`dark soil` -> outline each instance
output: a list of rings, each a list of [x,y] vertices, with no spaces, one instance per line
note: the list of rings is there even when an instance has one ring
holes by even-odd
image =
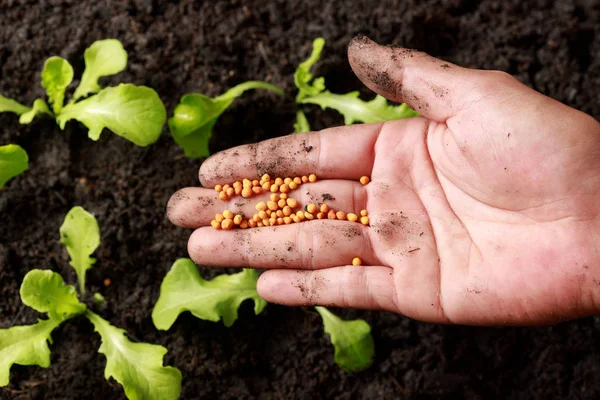
[[[30,153],[31,169],[0,191],[0,327],[36,322],[36,313],[21,304],[17,291],[25,274],[34,267],[58,270],[70,283],[76,281],[57,231],[68,209],[78,204],[97,215],[103,236],[96,266],[88,274],[88,292],[101,292],[108,301],[100,313],[112,323],[127,330],[132,338],[168,346],[166,361],[183,372],[183,398],[298,398],[380,399],[403,398],[561,398],[600,398],[600,318],[594,317],[547,327],[527,328],[488,328],[450,327],[419,323],[387,312],[339,311],[345,317],[362,317],[372,324],[378,354],[373,368],[358,374],[344,374],[333,364],[333,352],[314,310],[270,305],[260,317],[253,316],[251,304],[244,304],[240,319],[230,329],[183,314],[170,332],[155,331],[150,316],[162,278],[177,258],[186,256],[187,230],[175,228],[166,220],[164,211],[169,196],[180,187],[197,184],[198,161],[185,159],[166,131],[157,144],[143,150],[106,131],[97,143],[87,139],[84,129],[72,122],[63,133],[48,119],[21,127],[13,114],[0,114],[0,143],[18,143]],[[183,93],[195,91],[215,95],[238,83],[252,79],[267,80],[288,90],[284,102],[263,92],[251,93],[236,102],[217,124],[212,151],[290,133],[294,118],[293,70],[309,53],[312,40],[322,34],[328,43],[318,70],[333,91],[366,90],[353,75],[345,57],[347,43],[360,32],[384,43],[413,47],[469,67],[505,70],[537,90],[600,119],[600,1],[447,0],[373,1],[175,1],[148,0],[98,1],[0,1],[0,93],[29,104],[43,94],[38,75],[47,56],[58,55],[68,58],[79,77],[83,67],[82,53],[94,40],[110,37],[121,39],[130,55],[127,70],[106,83],[129,82],[155,87],[170,111]],[[84,318],[68,322],[54,333],[51,368],[14,366],[9,387],[0,390],[4,399],[123,399],[119,384],[103,380],[104,356],[97,354],[99,338]],[[340,116],[311,109],[307,116],[315,129],[343,123]],[[206,278],[222,272],[200,268]],[[113,281],[108,288],[101,284],[106,277]]]

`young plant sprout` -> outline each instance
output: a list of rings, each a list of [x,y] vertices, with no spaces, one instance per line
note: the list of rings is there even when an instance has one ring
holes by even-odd
[[[324,39],[320,37],[313,40],[313,49],[310,57],[299,65],[294,74],[294,81],[298,91],[296,102],[300,104],[312,104],[319,105],[323,109],[331,108],[342,114],[344,118],[344,124],[348,125],[356,122],[373,123],[418,116],[419,114],[405,104],[395,106],[389,105],[386,99],[378,94],[372,101],[364,101],[359,98],[359,91],[355,91],[345,94],[335,94],[326,89],[324,77],[315,78],[310,71],[312,67],[319,59],[325,43]],[[303,110],[298,110],[294,128],[296,133],[310,132],[310,127]]]
[[[154,399],[169,400],[178,398],[181,391],[181,372],[173,367],[163,365],[163,358],[167,351],[165,347],[144,343],[134,343],[127,338],[124,330],[115,327],[95,313],[79,300],[76,290],[73,286],[66,285],[60,274],[47,270],[34,269],[26,274],[21,286],[20,295],[24,304],[41,313],[45,313],[47,318],[38,320],[35,325],[19,326],[0,330],[0,386],[5,386],[9,384],[10,369],[13,364],[26,365],[35,365],[46,368],[50,365],[50,350],[47,343],[52,343],[51,332],[62,323],[77,316],[83,316],[89,320],[101,337],[102,343],[98,351],[106,356],[105,379],[113,378],[122,385],[128,399]],[[90,255],[100,243],[99,229],[95,218],[81,207],[75,207],[67,215],[61,229],[61,239],[66,246],[83,292],[86,272],[94,262]],[[98,294],[93,297],[97,305],[104,302],[104,298]]]
[[[98,140],[102,131],[106,128],[139,146],[145,147],[155,142],[159,137],[166,119],[166,110],[156,92],[148,87],[129,84],[121,84],[115,87],[102,88],[98,82],[99,78],[116,74],[125,69],[127,62],[127,54],[121,43],[115,39],[107,39],[94,42],[84,53],[85,69],[80,82],[69,102],[64,106],[65,94],[74,77],[73,69],[67,60],[56,56],[47,59],[41,74],[41,83],[46,92],[51,109],[44,99],[36,99],[31,108],[0,95],[0,112],[11,112],[19,115],[20,124],[30,124],[36,116],[48,116],[55,119],[62,130],[70,119],[78,120],[89,129],[88,137],[94,141]]]
[[[175,262],[161,284],[160,295],[152,313],[152,321],[158,330],[169,330],[182,312],[188,311],[198,318],[215,322],[222,320],[226,327],[231,327],[238,317],[238,310],[242,302],[249,299],[254,300],[254,311],[256,315],[260,314],[268,303],[257,294],[256,285],[259,276],[255,270],[245,269],[239,273],[230,275],[222,274],[209,281],[204,280],[200,275],[196,266],[191,259],[182,258]],[[325,331],[329,334],[335,349],[335,363],[345,371],[356,372],[367,368],[371,365],[374,352],[374,345],[369,326],[364,320],[343,321],[324,307],[315,307],[324,320]]]
[[[169,129],[175,141],[184,151],[186,156],[190,158],[201,158],[210,156],[209,144],[214,126],[219,117],[231,104],[234,100],[242,95],[245,91],[255,89],[265,89],[283,96],[283,90],[269,83],[257,81],[248,81],[234,87],[217,97],[211,98],[199,93],[187,94],[182,97],[179,104],[175,108],[173,117],[169,119]]]
[[[24,149],[17,145],[10,144],[8,145],[0,146],[0,189],[11,179],[17,176],[27,170],[29,165],[28,162],[28,155]]]

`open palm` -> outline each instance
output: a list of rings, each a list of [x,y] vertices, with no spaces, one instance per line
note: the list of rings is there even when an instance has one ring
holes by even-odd
[[[173,195],[168,208],[169,219],[180,226],[198,228],[189,240],[189,254],[199,264],[213,266],[245,266],[270,269],[261,275],[258,293],[268,301],[291,305],[330,305],[389,310],[427,321],[472,324],[524,324],[547,323],[600,312],[600,225],[600,126],[594,119],[531,90],[504,73],[468,70],[410,50],[386,48],[360,37],[349,46],[349,60],[356,74],[372,89],[391,100],[406,102],[424,116],[374,125],[355,125],[284,137],[224,151],[210,158],[201,166],[200,179],[208,187],[266,173],[283,178],[316,173],[320,181],[302,186],[291,195],[303,204],[322,202],[324,193],[334,198],[326,202],[338,211],[354,212],[367,208],[371,219],[369,227],[345,221],[318,220],[283,226],[231,231],[214,230],[208,225],[215,214],[226,209],[251,215],[259,198],[231,200],[229,204],[219,201],[213,189],[185,188]],[[356,255],[364,261],[360,268],[348,265]],[[372,177],[365,187],[356,181],[364,174]]]

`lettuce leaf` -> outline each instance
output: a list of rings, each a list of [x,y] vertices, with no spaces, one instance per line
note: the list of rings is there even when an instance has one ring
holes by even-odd
[[[299,103],[304,104],[314,104],[319,105],[323,109],[331,108],[341,113],[344,117],[344,124],[349,125],[355,122],[374,123],[418,116],[419,114],[412,110],[408,105],[404,104],[396,106],[391,106],[384,97],[377,95],[372,101],[364,101],[359,98],[359,91],[350,92],[344,95],[331,93],[330,91],[325,91],[317,95],[303,98]]]
[[[169,120],[169,127],[171,134],[176,142],[184,151],[188,158],[201,158],[210,156],[209,145],[213,127],[219,117],[231,104],[236,98],[241,96],[245,91],[255,89],[265,89],[283,96],[283,91],[279,88],[266,82],[254,81],[248,81],[234,87],[217,97],[213,98],[197,93],[184,95],[174,110],[174,115]]]
[[[0,112],[11,112],[20,115],[30,110],[30,108],[24,105],[13,100],[0,95]]]
[[[331,341],[334,346],[335,352],[334,358],[337,365],[344,370],[350,372],[354,372],[363,370],[369,367],[373,363],[374,349],[374,342],[369,324],[363,320],[359,320],[345,321],[340,318],[324,307],[315,307],[316,311],[320,314],[324,322],[325,332],[329,334]]]
[[[143,86],[137,86],[130,84],[121,84],[115,87],[111,87],[101,90],[98,94],[76,103],[66,105],[56,119],[62,130],[68,120],[75,119],[82,123],[89,129],[88,136],[93,140],[98,140],[103,129],[107,128],[116,134],[130,141],[139,146],[145,147],[155,142],[159,137],[166,119],[166,110],[158,95],[153,89]]]
[[[316,38],[313,43],[313,50],[311,56],[305,61],[299,65],[295,72],[294,77],[295,84],[298,89],[298,94],[296,100],[297,104],[312,104],[319,105],[323,109],[333,109],[341,113],[344,117],[344,124],[348,125],[356,122],[371,123],[381,122],[411,117],[420,115],[405,104],[395,106],[389,105],[385,98],[378,95],[371,101],[364,101],[359,98],[359,92],[355,91],[345,94],[335,94],[325,89],[324,77],[315,78],[309,69],[318,61],[325,43],[324,38]],[[295,125],[296,132],[303,128],[299,125]],[[297,116],[298,122],[302,116]]]
[[[86,306],[79,301],[74,287],[69,285],[65,285],[64,281],[60,274],[49,270],[44,270],[34,269],[26,274],[20,289],[20,295],[23,303],[39,312],[48,313],[50,319],[60,322],[64,321],[74,316],[81,314],[86,311]]]
[[[84,53],[84,59],[86,67],[82,76],[81,82],[75,91],[73,97],[73,102],[91,93],[97,93],[101,90],[101,86],[97,83],[99,78],[116,74],[124,70],[127,64],[128,59],[127,52],[125,51],[121,42],[115,39],[106,39],[94,42],[91,46],[86,49]]]
[[[53,106],[54,113],[59,113],[63,106],[64,98],[66,89],[73,79],[73,69],[67,60],[56,56],[48,58],[45,62],[41,76],[42,80],[42,86],[46,91],[49,101]]]
[[[152,313],[152,318],[156,328],[162,330],[168,330],[182,312],[189,311],[195,316],[201,319],[217,322],[222,318],[225,326],[230,327],[238,317],[238,309],[243,301],[251,298],[254,302],[254,310],[257,315],[266,307],[267,302],[260,298],[256,290],[258,275],[256,271],[251,269],[245,269],[239,273],[230,275],[222,274],[207,282],[201,277],[195,264],[189,259],[182,258],[176,261],[164,279],[161,285],[160,295]]]
[[[122,385],[128,399],[144,400],[148,399],[165,400],[177,399],[180,395],[182,375],[176,367],[163,367],[163,357],[167,353],[167,349],[161,346],[144,343],[134,343],[127,338],[123,329],[116,328],[95,313],[88,311],[85,315],[93,324],[96,332],[100,334],[102,341],[99,353],[106,355],[105,379],[113,378]]]
[[[78,278],[79,286],[81,293],[85,295],[85,281],[86,271],[92,267],[96,260],[90,256],[96,250],[100,243],[100,233],[98,223],[95,217],[81,207],[77,206],[72,208],[66,216],[63,223],[60,228],[61,243],[65,245],[67,251],[71,259],[70,264],[75,270]]]
[[[34,325],[22,326],[18,326],[7,329],[0,329],[0,387],[8,385],[10,374],[10,369],[13,364],[26,365],[37,365],[46,369],[50,364],[50,350],[48,346],[48,342],[52,343],[51,333],[61,322],[53,320],[40,320]]]
[[[28,169],[28,156],[25,150],[20,146],[13,144],[0,146],[0,189],[11,179],[20,174]]]
[[[323,77],[316,78],[312,84],[310,83],[314,77],[310,70],[315,63],[319,60],[322,51],[326,41],[320,36],[313,41],[313,48],[310,57],[299,65],[294,74],[294,81],[296,86],[299,90],[297,97],[297,101],[299,101],[305,97],[309,96],[313,96],[318,94],[325,90],[325,82]]]
[[[45,100],[41,99],[36,99],[33,104],[31,108],[20,116],[19,121],[22,124],[27,124],[31,123],[36,116],[40,115],[40,116],[45,114],[53,117],[54,115],[50,110]]]

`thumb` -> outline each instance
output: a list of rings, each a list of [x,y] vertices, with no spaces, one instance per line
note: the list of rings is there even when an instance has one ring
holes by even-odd
[[[372,90],[386,98],[393,101],[406,103],[422,115],[430,119],[442,122],[455,115],[461,109],[471,102],[480,90],[471,90],[477,88],[483,71],[466,69],[430,56],[424,53],[409,49],[384,46],[378,44],[366,37],[359,35],[352,40],[348,49],[348,56],[351,67],[360,80]]]

